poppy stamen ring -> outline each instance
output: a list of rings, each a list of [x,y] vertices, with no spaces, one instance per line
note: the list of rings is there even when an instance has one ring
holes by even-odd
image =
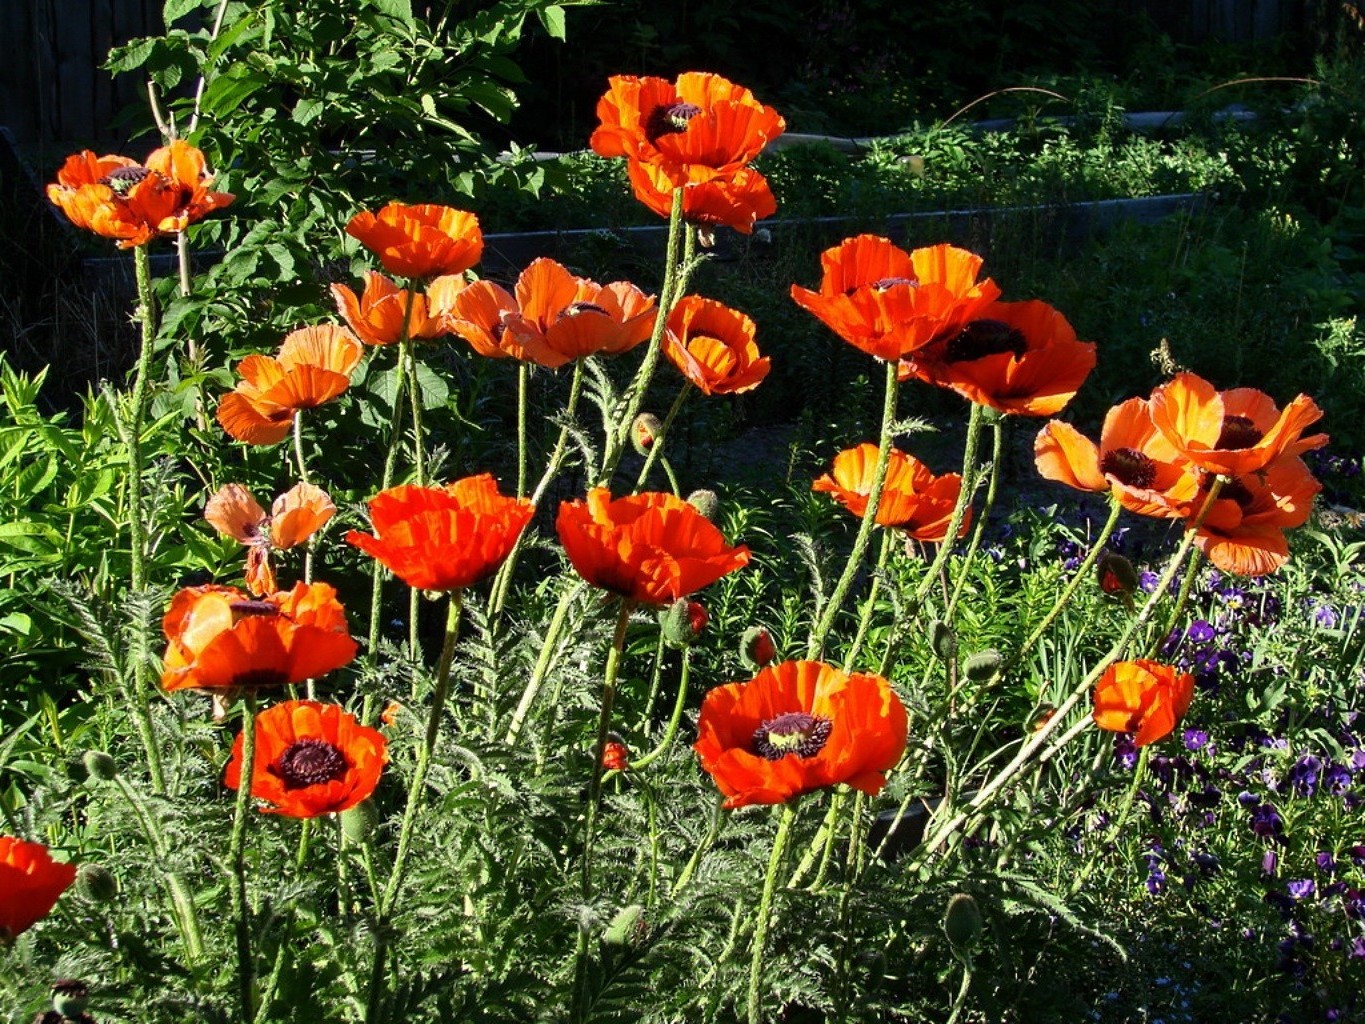
[[[701,107],[685,102],[680,102],[669,105],[662,105],[655,107],[646,120],[645,137],[652,144],[663,135],[685,132],[692,118],[703,112]]]
[[[100,179],[99,183],[107,185],[118,195],[124,195],[154,172],[144,166],[136,165],[121,167],[114,170]]]
[[[1100,469],[1102,473],[1112,476],[1124,485],[1142,489],[1150,488],[1156,480],[1157,470],[1155,462],[1143,452],[1129,447],[1122,447],[1106,452],[1100,461]]]
[[[1251,448],[1262,440],[1264,436],[1249,418],[1237,415],[1229,415],[1224,418],[1221,432],[1215,447],[1221,450],[1233,450]]]
[[[978,319],[970,322],[947,343],[943,358],[950,363],[972,361],[991,355],[1010,353],[1018,360],[1028,351],[1028,344],[1022,332],[1001,321],[992,319]]]
[[[558,319],[565,319],[586,312],[595,312],[604,315],[610,315],[607,309],[597,304],[585,301],[577,301],[566,306],[558,315]]]
[[[337,746],[320,739],[304,739],[291,744],[284,752],[277,763],[270,766],[268,770],[282,780],[287,791],[323,784],[343,778],[351,767],[344,754]]]
[[[790,753],[802,758],[809,758],[817,755],[829,739],[833,724],[831,720],[802,712],[787,712],[764,722],[754,733],[754,753],[769,760],[778,760]]]

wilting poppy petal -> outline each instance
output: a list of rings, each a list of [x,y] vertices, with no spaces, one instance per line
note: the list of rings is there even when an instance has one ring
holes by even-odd
[[[204,518],[222,534],[246,545],[260,539],[262,526],[267,520],[266,513],[242,484],[231,483],[224,486],[209,499],[205,506]]]
[[[271,706],[256,717],[256,743],[250,795],[266,804],[261,810],[294,818],[308,818],[344,811],[364,801],[373,793],[387,760],[387,741],[379,731],[363,726],[340,706],[298,699]],[[243,763],[243,735],[237,734],[224,782],[231,789],[240,788]]]
[[[53,861],[46,846],[9,836],[0,836],[0,942],[7,942],[25,931],[49,913],[59,897],[75,880],[77,869],[74,864]]]
[[[791,661],[763,668],[751,681],[731,683],[711,690],[703,701],[694,750],[726,799],[725,807],[783,803],[803,793],[843,783],[873,795],[881,790],[887,773],[903,757],[907,736],[907,716],[903,705],[886,680],[873,674],[847,673],[821,662]]]
[[[276,499],[272,507],[269,528],[269,537],[272,547],[284,549],[304,543],[335,514],[335,506],[327,493],[314,485],[301,482]]]
[[[1110,731],[1134,734],[1133,744],[1140,747],[1159,740],[1170,733],[1188,709],[1193,697],[1194,679],[1192,675],[1154,661],[1141,659],[1111,664],[1095,685],[1093,718],[1100,728]]]

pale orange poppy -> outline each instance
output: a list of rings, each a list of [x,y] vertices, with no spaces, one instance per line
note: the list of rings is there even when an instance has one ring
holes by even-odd
[[[248,546],[246,581],[249,592],[257,596],[275,592],[279,587],[270,560],[271,549],[287,549],[304,543],[334,515],[335,507],[329,496],[317,486],[301,482],[276,499],[268,516],[243,485],[233,483],[224,486],[210,498],[205,507],[204,517],[220,533]]]
[[[875,520],[878,525],[903,529],[914,539],[929,542],[941,542],[946,538],[952,515],[960,495],[962,480],[959,474],[934,475],[923,463],[899,449],[891,448],[887,472]],[[877,444],[865,443],[839,453],[834,459],[831,471],[814,481],[812,490],[830,494],[852,514],[860,518],[865,515],[879,454]],[[971,524],[972,512],[968,506],[959,530],[959,536],[965,534]]]
[[[719,302],[696,295],[688,295],[678,300],[669,316],[663,342],[663,352],[683,375],[705,394],[737,394],[752,390],[766,377],[770,369],[770,359],[761,356],[755,341],[756,326],[748,316]]]
[[[339,312],[349,328],[367,345],[390,345],[404,339],[417,340],[438,338],[447,332],[438,317],[428,315],[428,296],[418,292],[410,293],[376,271],[365,271],[363,292],[358,298],[353,290],[343,284],[332,284],[331,291]],[[407,313],[407,330],[403,330],[405,313]],[[463,278],[456,276],[455,280],[463,282]]]

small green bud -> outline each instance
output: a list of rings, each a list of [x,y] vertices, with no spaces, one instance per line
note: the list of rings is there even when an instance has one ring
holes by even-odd
[[[604,944],[615,947],[626,946],[645,932],[646,926],[643,918],[644,908],[638,904],[631,904],[621,909],[612,919],[603,935]]]
[[[93,903],[109,903],[117,898],[119,890],[117,879],[108,869],[99,864],[87,863],[81,865],[78,870],[76,880],[77,891],[82,898]]]
[[[84,1013],[88,997],[88,988],[82,980],[62,978],[54,980],[51,988],[53,1010],[65,1018],[77,1019]]]
[[[641,413],[635,419],[632,424],[630,433],[632,444],[637,453],[641,455],[647,455],[648,451],[662,433],[662,424],[658,417],[650,413]]]
[[[714,491],[707,489],[697,489],[687,496],[687,502],[695,507],[702,516],[711,521],[715,520],[719,505],[719,498]]]
[[[930,645],[935,656],[946,665],[956,659],[958,652],[958,642],[955,632],[950,625],[943,621],[936,619],[930,623],[929,630]]]
[[[341,824],[343,833],[347,840],[359,844],[364,843],[378,824],[378,813],[371,800],[366,800],[341,812]]]
[[[740,658],[743,665],[748,671],[755,671],[766,666],[776,660],[778,656],[774,641],[766,628],[762,626],[751,626],[742,635],[740,643]]]
[[[90,750],[83,755],[83,764],[90,778],[105,781],[111,781],[119,775],[117,765],[112,756],[102,751]]]
[[[666,643],[675,648],[687,648],[694,642],[706,626],[708,618],[705,608],[700,603],[684,598],[680,598],[660,613],[660,625]]]
[[[956,893],[950,898],[945,914],[943,925],[944,931],[955,953],[962,954],[970,952],[978,942],[983,930],[983,920],[977,903],[971,895],[963,893]]]
[[[963,672],[968,679],[980,683],[988,683],[997,678],[1001,672],[1003,661],[1001,654],[997,650],[988,648],[972,655],[963,663]]]

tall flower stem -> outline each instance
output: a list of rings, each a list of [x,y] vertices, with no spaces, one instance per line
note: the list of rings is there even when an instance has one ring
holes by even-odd
[[[690,649],[684,649],[682,653],[682,664],[677,695],[670,719],[666,727],[664,735],[656,746],[646,754],[632,761],[631,765],[633,769],[642,769],[666,753],[675,740],[685,708],[689,684],[690,666]]]
[[[609,431],[601,469],[597,481],[598,487],[608,485],[629,443],[629,432],[642,407],[659,358],[667,320],[677,293],[683,284],[679,255],[683,235],[687,236],[687,250],[691,247],[693,232],[682,220],[682,188],[674,190],[669,222],[665,270],[654,327],[642,362],[624,397],[622,415]]]
[[[944,615],[945,621],[951,621],[953,612],[965,588],[973,561],[980,547],[985,529],[996,498],[1002,463],[1006,420],[993,409],[989,415],[993,438],[990,471],[986,493],[969,545],[958,567],[956,581]]]
[[[575,360],[568,399],[563,414],[563,421],[546,467],[531,496],[532,504],[538,506],[562,467],[567,451],[567,445],[570,431],[581,395],[584,376],[584,359]],[[525,541],[525,530],[517,538],[507,558],[496,574],[490,593],[490,618],[499,615],[504,607],[520,551]]]
[[[756,918],[752,944],[747,1002],[747,1017],[749,1024],[762,1024],[761,987],[763,959],[777,881],[796,812],[792,804],[784,804],[769,861]]]
[[[243,696],[242,736],[243,742],[240,774],[229,846],[229,861],[233,875],[231,897],[235,928],[239,1011],[241,1024],[253,1024],[255,1013],[253,997],[255,969],[253,964],[251,915],[246,890],[245,845],[248,820],[250,813],[256,744],[256,705],[254,695],[249,692]]]
[[[518,402],[517,409],[518,457],[517,496],[524,497],[526,493],[527,475],[528,468],[527,453],[528,396],[530,373],[530,363],[521,360],[518,371]]]
[[[680,410],[695,388],[687,381],[679,392],[662,423],[658,434],[650,445],[643,465],[635,483],[634,492],[639,492],[644,485],[655,462],[661,458],[663,446],[671,428]]]
[[[1027,764],[1031,756],[1044,745],[1055,730],[1060,727],[1070,710],[1088,693],[1103,673],[1121,657],[1127,646],[1152,617],[1160,600],[1179,569],[1194,541],[1198,530],[1214,503],[1225,482],[1222,476],[1216,478],[1195,518],[1188,524],[1184,538],[1168,563],[1154,591],[1106,654],[1081,681],[1058,707],[1052,717],[1021,746],[1012,760],[978,790],[966,807],[924,840],[920,848],[916,864],[934,852],[954,832],[992,801]]]
[[[148,529],[143,519],[144,477],[143,428],[147,410],[152,358],[156,331],[156,315],[150,268],[150,257],[146,244],[133,248],[141,337],[125,441],[128,450],[129,486],[130,573],[132,592],[141,593],[148,585],[147,561]],[[133,666],[134,708],[136,724],[144,750],[153,793],[162,796],[166,791],[161,756],[150,711],[151,690],[146,659],[135,655]]]
[[[828,600],[808,643],[807,657],[817,661],[822,655],[826,639],[832,628],[854,579],[861,567],[862,559],[870,540],[888,471],[898,391],[897,363],[888,360],[886,364],[884,399],[878,458],[862,521],[846,566]]]
[[[1010,660],[1010,664],[1016,664],[1028,654],[1062,612],[1081,583],[1087,579],[1106,543],[1116,526],[1123,507],[1111,492],[1111,506],[1108,518],[1084,559],[1052,607],[1039,625],[1033,630]]]
[[[913,614],[920,606],[938,579],[957,539],[975,491],[978,467],[977,461],[980,441],[980,433],[984,418],[983,406],[973,404],[970,411],[964,447],[961,488],[943,542],[939,544],[934,560],[915,591],[909,603],[908,613]]]
[[[861,610],[857,632],[843,663],[843,671],[848,672],[852,671],[867,634],[891,550],[896,540],[896,533],[890,529],[885,529],[883,535],[876,568],[867,597],[864,602]]]
[[[504,741],[510,745],[515,743],[553,662],[555,649],[574,601],[586,585],[581,580],[565,589],[560,598],[547,629],[536,664],[515,710]]]
[[[416,355],[415,346],[410,339],[400,344],[400,360],[407,359],[411,384],[409,391],[413,423],[414,478],[418,486],[426,486],[424,431],[422,420],[422,398],[419,374],[419,363]]]
[[[617,679],[633,602],[623,597],[620,602],[615,629],[605,668],[595,747],[593,753],[594,760],[588,794],[581,875],[584,898],[592,894],[592,879],[591,864],[595,825],[600,802],[604,770],[602,754],[606,747],[617,687]]]
[[[1156,654],[1162,644],[1175,628],[1187,604],[1198,574],[1198,569],[1203,557],[1203,552],[1194,547],[1190,553],[1188,565],[1174,604],[1164,626],[1150,641],[1144,656],[1150,658]]]
[[[400,829],[394,860],[387,883],[378,902],[374,959],[366,1018],[367,1024],[374,1024],[383,997],[384,981],[384,968],[388,947],[387,933],[394,907],[402,887],[416,822],[420,815],[426,796],[425,782],[436,745],[449,691],[451,669],[458,635],[462,598],[461,591],[453,591],[449,598],[445,637],[437,669],[435,686],[422,745],[418,748],[416,764]]]

